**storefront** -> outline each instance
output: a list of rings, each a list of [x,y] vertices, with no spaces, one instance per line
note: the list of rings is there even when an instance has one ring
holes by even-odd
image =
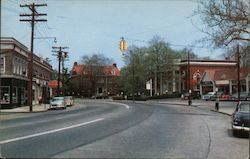
[[[19,79],[9,78],[3,78],[2,80],[1,78],[0,95],[0,99],[1,109],[7,109],[22,106],[26,104],[27,100],[27,81]]]

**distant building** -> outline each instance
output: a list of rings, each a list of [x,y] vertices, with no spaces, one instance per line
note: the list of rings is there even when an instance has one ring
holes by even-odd
[[[189,89],[193,91],[199,92],[201,95],[211,91],[216,91],[216,89],[229,95],[237,92],[237,65],[236,61],[222,60],[190,60],[189,63],[190,69],[189,67],[190,73],[188,77],[188,60],[176,60],[172,68],[163,73],[158,73],[156,79],[153,75],[150,80],[152,83],[152,87],[153,95],[177,92],[181,93],[188,92]],[[250,67],[245,67],[240,69],[240,77],[241,91],[249,92],[250,84]]]
[[[224,69],[205,70],[200,84],[203,89],[203,94],[208,92],[209,91],[213,92],[217,89],[225,94],[230,95],[237,92],[238,91],[238,87],[237,83],[238,81],[238,77],[237,68],[232,69],[228,68],[224,68]],[[243,92],[250,92],[250,67],[244,67],[240,69],[240,91]],[[208,84],[209,82],[209,86]]]
[[[28,78],[28,61],[30,53],[27,47],[22,44],[13,38],[1,38],[0,45],[1,50],[0,51],[0,74],[1,72],[0,81],[0,100],[1,108],[10,108],[22,106],[27,104],[27,91],[28,93],[27,87],[29,79]],[[32,88],[33,94],[33,104],[38,104],[38,98],[41,97],[45,101],[50,95],[50,91],[48,87],[48,82],[51,78],[52,74],[52,66],[46,62],[46,61],[34,54],[33,55],[33,84]]]
[[[222,60],[190,60],[190,75],[188,79],[187,74],[187,68],[188,70],[187,64],[187,60],[183,60],[180,64],[180,69],[182,76],[181,80],[182,90],[188,90],[188,86],[190,81],[190,89],[193,91],[199,91],[201,95],[206,93],[209,92],[215,92],[217,88],[219,92],[224,92],[224,94],[230,95],[236,92],[237,92],[237,63],[236,61]],[[249,92],[250,82],[250,67],[242,67],[244,68],[240,68],[240,83],[241,91]]]
[[[95,66],[89,67],[85,65],[75,63],[72,69],[72,73],[71,77],[69,81],[69,90],[65,93],[70,95],[79,96],[90,97],[95,95],[96,96],[110,96],[115,95],[120,93],[120,91],[118,87],[117,80],[120,76],[120,71],[115,63],[109,66]]]

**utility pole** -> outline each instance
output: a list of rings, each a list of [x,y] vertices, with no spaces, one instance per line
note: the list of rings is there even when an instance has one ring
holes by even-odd
[[[45,16],[48,14],[40,14],[36,11],[36,7],[47,6],[47,4],[37,4],[34,3],[30,4],[20,5],[20,7],[28,7],[31,11],[33,13],[29,14],[20,14],[20,17],[29,17],[32,19],[20,19],[20,21],[25,22],[30,22],[31,24],[31,51],[29,55],[28,64],[28,79],[29,77],[28,85],[28,89],[27,87],[28,93],[28,103],[31,113],[33,110],[32,104],[33,96],[32,86],[33,76],[33,48],[34,36],[34,32],[35,22],[41,22],[48,21],[45,19],[36,19],[40,16]]]
[[[239,43],[237,46],[237,81],[238,95],[238,101],[237,99],[239,105],[240,99],[240,92],[241,90],[240,85],[241,87],[240,82],[240,56],[239,47]]]
[[[57,96],[61,95],[60,94],[60,84],[61,78],[60,80],[61,74],[61,63],[63,58],[67,52],[64,52],[63,49],[69,48],[67,47],[63,47],[59,46],[61,47],[52,47],[53,49],[57,49],[59,50],[54,50],[51,52],[57,52],[57,54],[52,54],[56,56],[57,56],[58,60],[58,73],[57,88]]]
[[[192,105],[191,94],[192,93],[191,88],[190,73],[190,52],[188,49],[188,67],[187,65],[188,69],[187,67],[188,71],[187,70],[188,74],[187,73],[188,80],[188,92],[189,90],[188,94],[189,92],[188,101],[188,105]]]
[[[66,71],[64,65],[64,61],[65,63],[66,58],[68,58],[68,52],[64,52],[64,55],[62,55],[62,71],[63,69],[62,74],[62,91],[64,97],[65,95],[65,77]]]

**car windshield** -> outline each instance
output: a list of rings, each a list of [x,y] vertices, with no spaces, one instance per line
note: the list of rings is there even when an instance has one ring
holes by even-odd
[[[244,112],[249,112],[250,110],[250,103],[242,103],[241,105],[240,103],[239,110],[239,111]]]
[[[215,93],[213,92],[208,92],[208,95],[213,95]]]
[[[64,99],[72,99],[72,97],[71,96],[68,96],[64,97]]]
[[[52,100],[52,101],[63,100],[65,98],[61,97],[54,97]]]

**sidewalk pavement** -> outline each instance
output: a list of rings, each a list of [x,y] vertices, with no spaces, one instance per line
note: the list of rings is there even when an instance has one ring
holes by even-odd
[[[215,108],[215,101],[211,101],[197,100],[192,100],[192,107],[200,107],[209,109],[209,110],[224,114],[231,116],[234,110],[237,103],[236,101],[219,101],[219,108],[218,112]],[[165,104],[173,104],[178,105],[189,106],[188,104],[188,100],[174,99],[164,99],[160,100],[157,100],[158,103]]]
[[[0,109],[0,113],[30,113],[30,107],[28,106],[23,106],[19,107],[11,109]],[[32,106],[33,110],[32,112],[35,113],[40,112],[44,112],[48,110],[49,108],[49,104],[36,104],[38,105],[34,105]]]

